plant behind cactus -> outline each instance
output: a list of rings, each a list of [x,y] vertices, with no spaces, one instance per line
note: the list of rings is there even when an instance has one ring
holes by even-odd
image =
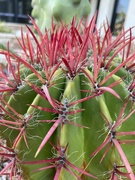
[[[40,28],[40,29],[43,33],[45,28],[47,28],[47,29],[51,27],[52,17],[53,19],[53,21],[58,24],[64,23],[68,24],[68,23],[72,22],[73,17],[76,17],[77,20],[84,19],[89,15],[90,11],[90,4],[89,0],[51,0],[32,0],[32,5],[33,9],[32,11],[32,15],[35,19],[37,24]]]
[[[100,31],[95,28],[95,16],[87,28],[84,24],[77,24],[74,18],[70,27],[62,25],[58,28],[53,24],[52,29],[42,34],[35,22],[31,19],[40,39],[39,41],[28,26],[29,33],[25,36],[22,31],[22,41],[19,41],[22,51],[19,55],[10,52],[9,47],[7,51],[2,49],[0,53],[5,55],[8,66],[6,74],[1,70],[0,75],[1,79],[0,83],[1,101],[0,107],[1,111],[0,128],[0,136],[6,140],[6,145],[0,143],[1,167],[0,176],[6,175],[11,179],[26,179],[35,180],[39,179],[54,180],[81,179],[85,180],[94,179],[108,179],[115,180],[119,178],[134,180],[135,168],[134,152],[135,134],[134,128],[135,124],[135,54],[132,49],[132,43],[133,39],[131,29],[121,32],[114,40],[109,27],[104,26],[105,34],[102,38],[100,35]],[[34,46],[30,39],[30,35],[34,38],[35,44]]]

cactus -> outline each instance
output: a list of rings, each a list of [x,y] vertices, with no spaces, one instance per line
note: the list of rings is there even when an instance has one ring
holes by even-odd
[[[37,24],[39,26],[41,31],[44,32],[45,28],[47,28],[47,29],[51,27],[51,22],[53,17],[53,21],[58,24],[61,24],[61,21],[66,24],[70,22],[72,22],[73,17],[75,16],[78,20],[81,18],[86,19],[86,18],[90,12],[90,4],[89,0],[51,0],[32,0],[32,6],[33,8],[32,12],[32,16],[34,17]]]
[[[106,179],[110,180],[123,179],[135,180],[135,154],[134,150],[135,136],[135,58],[134,49],[132,45],[134,38],[132,35],[132,29],[125,31],[123,30],[117,37],[113,38],[109,25],[103,25],[104,36],[101,36],[102,29],[97,30],[95,23],[96,15],[87,26],[81,22],[77,24],[74,17],[70,26],[62,24],[58,27],[53,23],[51,30],[46,30],[44,35],[31,17],[31,20],[39,36],[38,40],[29,26],[27,26],[29,33],[25,34],[21,31],[22,37],[18,42],[21,48],[21,53],[17,54],[10,51],[9,45],[6,51],[2,49],[0,53],[5,55],[8,67],[5,73],[1,68],[0,77],[0,90],[1,94],[0,99],[0,109],[1,113],[0,124],[0,137],[6,141],[0,143],[0,154],[1,158],[0,169],[0,176],[8,176],[10,180],[16,179],[33,180],[41,179],[50,180],[59,180],[76,179],[81,180],[98,179],[102,180]],[[31,36],[35,42],[31,41]]]

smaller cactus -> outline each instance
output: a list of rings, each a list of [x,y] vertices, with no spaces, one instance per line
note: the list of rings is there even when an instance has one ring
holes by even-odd
[[[87,19],[86,18],[90,12],[90,4],[89,0],[51,0],[39,0],[41,1],[32,0],[32,5],[33,9],[32,11],[32,15],[35,19],[37,24],[40,28],[41,31],[44,32],[45,28],[51,28],[51,24],[52,20],[53,17],[53,21],[58,24],[61,24],[61,22],[65,23],[69,24],[68,23],[72,22],[73,17],[76,17],[77,21],[78,20],[81,18]]]

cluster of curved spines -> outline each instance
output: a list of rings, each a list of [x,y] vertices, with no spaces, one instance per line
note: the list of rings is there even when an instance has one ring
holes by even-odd
[[[104,26],[105,34],[102,38],[100,35],[100,31],[96,29],[95,21],[96,17],[94,17],[88,27],[81,23],[77,24],[74,18],[70,26],[62,25],[58,28],[53,24],[51,30],[46,30],[44,35],[40,30],[32,18],[33,26],[37,32],[39,37],[37,38],[28,26],[29,34],[24,35],[22,30],[22,40],[18,41],[22,50],[19,55],[10,52],[9,48],[0,52],[5,55],[7,63],[7,68],[6,73],[1,69],[0,75],[1,79],[0,83],[1,101],[0,108],[1,112],[0,125],[0,136],[6,140],[8,146],[0,145],[1,151],[1,170],[0,175],[7,175],[12,179],[16,177],[22,179],[67,179],[109,179],[114,180],[120,177],[134,180],[135,169],[134,154],[135,133],[134,129],[135,109],[135,53],[131,50],[131,46],[134,39],[132,36],[131,29],[122,32],[113,40],[109,26]],[[30,40],[30,34],[33,38],[35,44]]]

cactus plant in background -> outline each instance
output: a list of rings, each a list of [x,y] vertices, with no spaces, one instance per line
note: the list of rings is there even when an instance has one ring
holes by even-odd
[[[72,22],[72,18],[75,16],[77,19],[78,21],[80,18],[85,19],[89,15],[90,11],[90,4],[89,0],[51,0],[32,0],[32,5],[33,9],[32,12],[32,16],[34,17],[37,24],[40,28],[40,29],[43,33],[45,28],[47,28],[47,29],[51,27],[52,16],[54,21],[54,22],[58,24],[61,24],[61,20],[63,23],[67,23]]]
[[[0,53],[5,55],[8,67],[6,73],[1,70],[0,75],[1,78],[0,83],[0,109],[1,113],[0,124],[0,137],[6,141],[1,142],[0,147],[0,154],[1,158],[0,169],[0,176],[8,176],[11,180],[16,179],[35,180],[40,179],[53,180],[62,180],[73,179],[83,180],[96,179],[105,180],[128,179],[135,180],[135,174],[135,102],[135,56],[134,49],[132,45],[134,38],[132,35],[132,30],[123,31],[115,38],[113,38],[108,24],[103,26],[106,35],[101,36],[100,29],[98,31],[95,24],[95,16],[88,26],[81,23],[76,23],[75,18],[69,26],[62,24],[59,28],[54,23],[49,31],[47,29],[43,35],[40,30],[32,18],[31,20],[41,40],[37,39],[31,29],[27,26],[29,33],[25,35],[21,31],[22,39],[18,41],[22,50],[18,55],[11,52],[8,44],[7,50],[1,50]],[[32,36],[35,44],[31,42],[30,36]]]

